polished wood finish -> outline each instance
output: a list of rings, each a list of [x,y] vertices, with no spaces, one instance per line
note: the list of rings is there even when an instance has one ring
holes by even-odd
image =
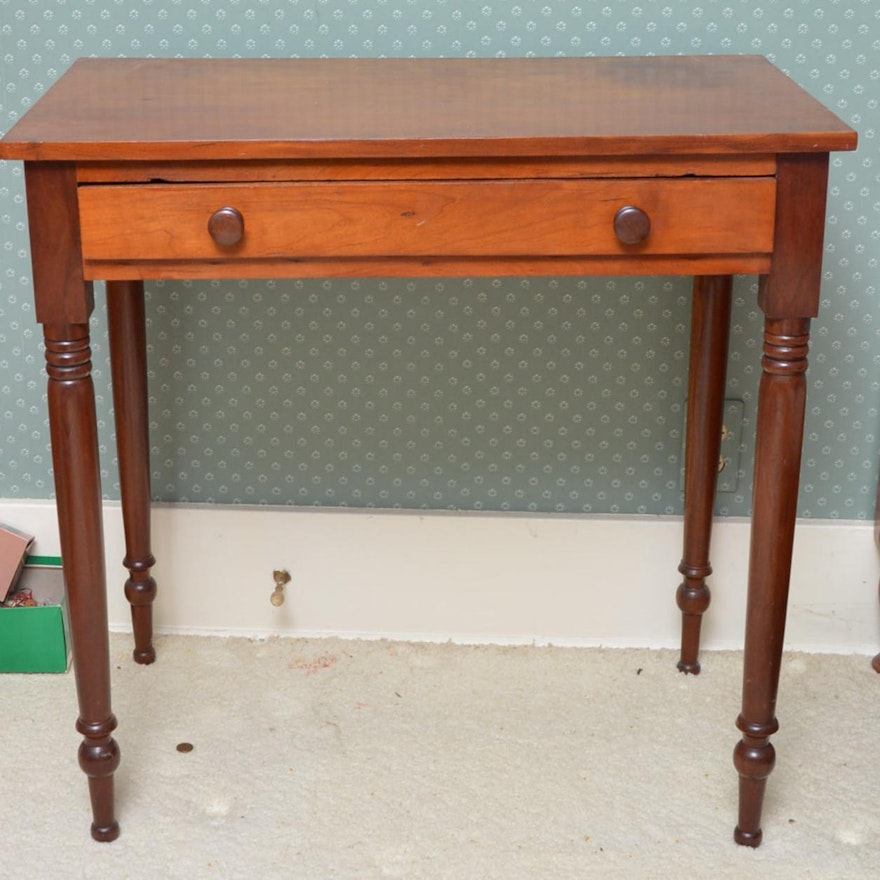
[[[763,58],[755,56],[672,56],[651,58],[396,59],[80,59],[12,130],[16,159],[122,161],[413,158],[700,156],[824,152],[855,147],[855,133]]]
[[[777,181],[773,261],[769,272],[760,278],[758,301],[767,318],[794,316],[801,317],[815,317],[819,310],[824,222],[829,158],[826,153],[796,155],[780,155],[777,160]]]
[[[699,647],[702,616],[709,606],[710,594],[706,579],[712,572],[709,555],[714,502],[722,435],[724,399],[732,293],[732,280],[729,275],[695,278],[692,309],[685,456],[685,491],[683,557],[678,569],[684,578],[676,593],[676,599],[682,614],[681,656],[678,665],[680,671],[693,674],[700,673]]]
[[[779,727],[775,712],[784,635],[796,514],[806,393],[806,377],[810,320],[818,311],[824,224],[817,217],[824,217],[828,167],[828,155],[779,156],[774,258],[770,273],[760,279],[759,302],[765,314],[762,371],[759,389],[744,661],[742,710],[736,722],[743,736],[733,755],[740,776],[740,806],[735,838],[741,844],[757,846],[761,839],[761,814],[766,780],[776,759],[769,738]]]
[[[877,495],[875,503],[874,538],[875,545],[880,549],[880,479],[878,479]],[[880,652],[872,660],[872,666],[875,671],[880,673]],[[878,584],[878,594],[880,594],[880,584]]]
[[[94,307],[93,285],[85,282],[81,254],[76,172],[74,165],[67,163],[25,163],[25,176],[35,296],[36,320],[41,323],[60,322],[71,324],[86,324]]]
[[[418,158],[374,159],[328,159],[243,160],[227,163],[194,160],[142,161],[124,166],[105,161],[93,161],[76,166],[79,183],[254,182],[302,182],[306,181],[375,180],[569,179],[589,178],[774,176],[776,167],[775,156],[760,154],[740,155],[579,156],[574,158],[553,156],[484,158],[474,157],[437,157],[428,162]]]
[[[765,784],[773,763],[772,743],[796,507],[809,323],[818,308],[828,151],[855,148],[856,134],[762,58],[720,56],[692,58],[188,60],[91,59],[78,61],[0,142],[0,158],[25,159],[38,321],[44,325],[58,510],[70,603],[83,744],[79,758],[90,780],[96,839],[116,836],[112,776],[119,759],[110,704],[98,457],[89,358],[90,279],[108,280],[112,367],[136,660],[152,662],[150,608],[155,591],[149,535],[149,478],[143,278],[469,274],[681,274],[697,276],[694,287],[684,539],[678,600],[683,613],[682,670],[697,672],[700,620],[708,602],[709,547],[732,273],[758,272],[766,330],[756,438],[756,471],[740,742],[734,756],[740,779],[739,843],[757,846]]]
[[[241,242],[244,235],[244,219],[241,213],[237,208],[230,206],[224,206],[213,212],[208,220],[207,226],[208,232],[215,243],[221,247],[228,248]]]
[[[88,319],[94,305],[92,285],[83,279],[80,250],[75,167],[66,163],[29,164],[25,166],[37,319],[43,324],[48,392],[48,403],[57,511],[68,601],[74,669],[86,671],[76,676],[79,713],[75,728],[84,737],[79,749],[79,764],[88,778],[93,814],[92,837],[111,842],[120,833],[114,810],[113,775],[119,763],[119,749],[112,735],[117,723],[111,708],[108,628],[97,430]]]
[[[135,644],[133,656],[137,663],[151,664],[157,658],[152,642],[152,604],[156,595],[156,583],[150,572],[155,560],[150,548],[150,481],[148,403],[144,291],[142,282],[118,282],[107,281],[107,304],[114,408],[126,553],[123,563],[131,573],[125,584],[125,594],[130,604]]]
[[[94,391],[91,378],[91,355],[88,325],[44,324],[44,334],[50,423],[56,495],[66,587],[68,595],[74,669],[86,672],[76,677],[80,713],[75,727],[84,738],[79,749],[79,764],[88,778],[93,812],[92,835],[96,840],[111,841],[120,834],[114,811],[113,776],[119,762],[119,750],[112,736],[117,723],[110,706],[109,644],[103,561],[102,515]],[[35,260],[49,257],[35,254]]]
[[[691,256],[771,254],[776,179],[760,178],[506,181],[386,182],[83,186],[79,197],[84,259],[89,275],[93,263],[222,260],[222,268],[205,267],[205,276],[236,273],[239,261],[373,258],[488,257],[620,256],[625,254]],[[218,242],[209,227],[221,211],[231,234],[228,241]],[[650,215],[650,237],[634,215],[636,211]],[[615,214],[629,205],[629,224],[619,222]],[[234,225],[233,210],[240,218],[240,228]],[[621,241],[623,225],[632,231]]]
[[[613,223],[615,233],[619,241],[625,245],[635,245],[643,243],[651,232],[651,219],[649,215],[643,208],[633,205],[625,205],[616,211]]]
[[[775,763],[775,751],[768,738],[779,729],[775,711],[782,653],[794,531],[805,402],[809,318],[770,319],[765,320],[764,345],[758,407],[758,429],[761,440],[756,456],[744,663],[743,703],[736,725],[744,735],[734,751],[735,766],[740,774],[740,810],[734,838],[741,844],[757,846],[761,839],[760,820],[766,780]]]
[[[693,256],[644,254],[637,260],[624,260],[618,255],[592,256],[537,256],[477,257],[473,256],[373,257],[328,257],[300,259],[294,257],[241,260],[233,262],[220,256],[199,259],[155,261],[118,260],[110,261],[91,260],[83,265],[89,278],[105,280],[227,278],[276,278],[289,276],[296,265],[296,278],[391,277],[472,277],[579,275],[657,275],[681,274],[683,263],[689,263],[692,272],[704,274],[762,273],[769,270],[772,256],[768,254]]]

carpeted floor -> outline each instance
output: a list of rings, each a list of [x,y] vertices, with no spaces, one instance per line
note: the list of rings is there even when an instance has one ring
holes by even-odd
[[[441,878],[460,880],[590,878],[860,878],[874,876],[880,864],[880,680],[865,657],[796,654],[786,658],[779,707],[778,762],[769,784],[761,849],[737,848],[731,836],[736,810],[736,775],[731,762],[740,685],[740,655],[707,652],[699,678],[678,674],[673,653],[662,651],[472,646],[359,641],[159,637],[157,664],[139,668],[129,661],[129,637],[114,635],[111,643],[122,762],[116,788],[122,836],[112,845],[91,842],[85,779],[77,767],[73,676],[1,676],[5,757],[0,779],[3,814],[0,873],[3,878],[186,878],[190,880]],[[192,743],[192,752],[177,751],[180,742]]]

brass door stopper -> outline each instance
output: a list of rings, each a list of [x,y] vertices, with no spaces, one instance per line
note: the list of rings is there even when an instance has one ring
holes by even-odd
[[[273,570],[273,577],[275,585],[274,590],[270,597],[270,601],[273,606],[280,607],[284,602],[284,586],[291,581],[291,574],[285,569]]]

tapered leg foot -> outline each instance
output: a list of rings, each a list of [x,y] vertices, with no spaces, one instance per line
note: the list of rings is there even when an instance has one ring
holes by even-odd
[[[686,674],[700,674],[701,666],[698,658],[702,618],[710,603],[711,595],[705,580],[712,572],[711,566],[707,565],[700,567],[688,567],[683,561],[678,570],[685,576],[676,593],[676,602],[682,613],[681,656],[677,664],[678,670]]]
[[[737,844],[754,848],[758,847],[762,841],[763,833],[760,829],[753,833],[744,831],[738,826],[734,829],[734,839]]]
[[[734,839],[738,844],[754,847],[759,846],[762,838],[761,815],[767,780],[775,764],[775,751],[768,737],[779,728],[775,720],[762,728],[750,725],[740,716],[736,724],[743,733],[743,738],[734,750],[734,764],[740,776],[739,795],[739,812],[738,823],[734,831]]]
[[[152,642],[153,632],[152,607],[157,591],[156,582],[150,575],[150,570],[155,563],[155,558],[151,555],[143,560],[133,560],[126,556],[122,563],[131,573],[125,584],[125,596],[130,604],[135,646],[132,655],[135,662],[147,666],[156,660],[156,652]]]
[[[93,821],[91,827],[91,836],[98,842],[110,842],[118,838],[120,831],[119,825],[115,818],[113,775],[118,767],[120,759],[118,747],[114,739],[107,733],[103,735],[102,730],[112,731],[116,726],[116,719],[112,716],[101,725],[85,725],[80,722],[77,727],[82,731],[89,730],[79,752],[79,764],[89,778],[89,789],[93,812]]]
[[[118,823],[114,821],[110,826],[104,827],[99,827],[93,823],[91,827],[91,835],[94,840],[98,842],[113,842],[119,837],[120,831]]]

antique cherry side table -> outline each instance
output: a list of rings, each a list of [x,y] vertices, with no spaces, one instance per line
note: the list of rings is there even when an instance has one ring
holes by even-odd
[[[152,663],[150,505],[143,279],[274,277],[667,274],[694,276],[687,426],[684,549],[677,599],[683,615],[681,670],[696,673],[700,618],[708,604],[709,540],[721,425],[732,273],[758,273],[765,322],[758,412],[741,732],[734,759],[741,780],[737,842],[758,845],[763,794],[774,760],[775,709],[786,612],[803,428],[809,327],[819,301],[829,151],[854,149],[855,133],[761,57],[589,58],[585,59],[79,60],[0,141],[0,158],[24,160],[37,318],[44,331],[53,462],[79,703],[80,763],[89,780],[96,840],[118,836],[112,781],[119,759],[111,707],[98,451],[89,334],[93,279],[106,280],[116,423],[136,661]]]

